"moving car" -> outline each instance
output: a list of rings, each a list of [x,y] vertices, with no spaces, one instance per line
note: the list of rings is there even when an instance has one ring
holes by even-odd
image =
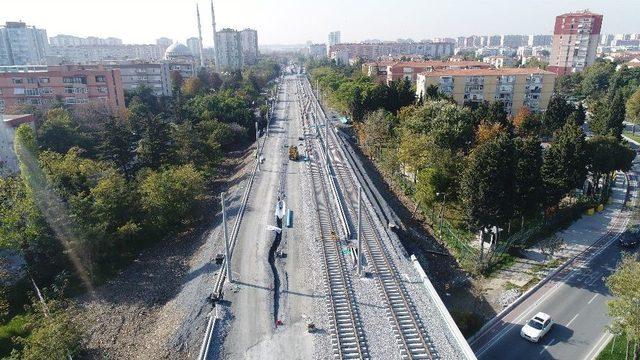
[[[528,340],[533,342],[537,342],[552,328],[553,322],[550,315],[542,312],[538,312],[532,319],[523,326],[520,333],[522,337]]]

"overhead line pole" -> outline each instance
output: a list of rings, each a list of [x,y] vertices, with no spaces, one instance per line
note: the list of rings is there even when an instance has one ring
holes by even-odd
[[[230,256],[229,241],[228,236],[226,216],[225,198],[225,194],[223,191],[221,194],[221,202],[223,218],[223,229],[225,244],[225,269],[227,273],[227,280],[231,283],[233,282],[230,265],[231,258]]]

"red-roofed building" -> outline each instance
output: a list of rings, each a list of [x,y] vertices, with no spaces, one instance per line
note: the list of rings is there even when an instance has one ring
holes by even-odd
[[[600,33],[603,19],[602,15],[585,10],[579,12],[562,14],[556,17],[550,61],[549,70],[561,75],[582,71],[588,66],[592,64],[595,60],[597,48],[600,41]]]
[[[437,61],[382,61],[363,64],[363,72],[367,75],[375,78],[380,82],[388,84],[395,81],[406,79],[416,84],[418,74],[425,71],[433,71],[445,69],[476,69],[491,68],[491,64],[475,61]]]
[[[508,68],[492,69],[446,69],[419,73],[416,85],[416,95],[422,98],[426,97],[427,89],[431,86],[436,86],[439,92],[453,98],[458,104],[500,101],[504,103],[506,111],[514,115],[523,107],[527,107],[533,111],[542,111],[546,110],[555,85],[556,73],[539,69],[525,68]]]

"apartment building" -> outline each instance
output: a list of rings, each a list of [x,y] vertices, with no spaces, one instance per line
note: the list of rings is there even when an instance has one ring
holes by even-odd
[[[325,58],[327,57],[327,48],[325,44],[309,44],[307,48],[307,52],[310,57],[318,59]]]
[[[116,61],[133,60],[155,61],[162,59],[166,48],[158,45],[150,44],[133,44],[129,45],[73,45],[51,46],[49,54],[61,58],[65,63],[86,64],[94,62],[116,60]]]
[[[199,38],[195,37],[191,37],[186,40],[186,45],[189,49],[190,53],[195,57],[193,58],[199,59],[200,57],[200,42]]]
[[[429,86],[435,85],[441,93],[451,97],[459,104],[499,101],[503,102],[507,111],[511,114],[517,113],[522,107],[526,107],[533,111],[545,111],[553,92],[556,77],[555,73],[539,69],[521,68],[503,68],[501,69],[447,69],[420,73],[417,78],[416,91],[417,96],[424,97]]]
[[[60,34],[49,38],[49,44],[52,46],[69,46],[92,45],[123,45],[122,40],[117,38],[111,37],[106,38],[92,37],[87,37],[85,38],[69,35]]]
[[[515,59],[511,57],[496,55],[498,56],[488,56],[483,58],[483,62],[488,64],[495,68],[512,67],[516,65],[516,59]]]
[[[24,66],[6,66],[0,67],[0,112],[4,112],[8,108],[21,104],[27,104],[39,107],[46,108],[59,101],[67,105],[73,106],[96,102],[104,103],[117,111],[123,111],[125,107],[120,69],[108,69],[103,66],[64,65],[58,66],[26,65]]]
[[[430,58],[447,58],[453,54],[454,44],[449,42],[385,42],[381,43],[348,43],[331,45],[329,49],[330,54],[341,51],[348,53],[350,59],[358,58],[369,61],[376,60],[383,57],[392,56],[400,56],[404,55],[408,56],[415,55]]]
[[[432,71],[448,69],[475,69],[490,68],[490,65],[482,62],[472,61],[381,61],[366,63],[362,65],[363,74],[376,78],[379,82],[389,84],[394,81],[406,79],[416,84],[418,74],[427,71]]]
[[[328,36],[328,42],[329,46],[330,46],[342,43],[341,42],[341,35],[340,31],[332,31],[334,32],[330,32]]]
[[[258,44],[258,38],[257,31],[252,29],[246,29],[240,31],[243,62],[246,65],[252,65],[257,63],[259,53]]]
[[[582,71],[588,66],[592,64],[595,60],[598,45],[600,41],[600,33],[602,25],[603,16],[587,11],[581,11],[579,12],[562,14],[556,17],[550,61],[549,70],[554,72],[559,75]]]
[[[243,59],[242,42],[241,37],[239,32],[235,30],[226,28],[215,33],[216,39],[216,55],[217,61],[216,66],[219,71],[227,71],[240,70],[244,64]]]
[[[38,29],[32,26],[28,26],[22,22],[6,22],[6,25],[0,27],[0,66],[45,64],[49,45],[46,30],[42,29]]]

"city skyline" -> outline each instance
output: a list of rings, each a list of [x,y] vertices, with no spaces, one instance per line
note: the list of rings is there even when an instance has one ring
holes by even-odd
[[[251,27],[260,33],[261,44],[302,44],[309,40],[313,42],[326,42],[328,33],[340,29],[343,42],[356,42],[368,39],[393,40],[400,38],[411,38],[417,41],[434,37],[449,37],[466,35],[511,34],[552,34],[554,17],[562,13],[586,8],[604,15],[603,33],[632,33],[640,31],[634,20],[634,15],[640,11],[640,3],[628,0],[620,0],[603,3],[595,0],[539,1],[526,6],[489,0],[475,2],[463,0],[454,3],[429,1],[421,2],[411,0],[403,2],[404,7],[412,9],[395,16],[389,16],[389,10],[382,1],[374,0],[367,7],[359,6],[356,1],[345,1],[329,0],[322,3],[307,3],[291,0],[279,1],[276,7],[273,2],[260,2],[256,0],[215,1],[217,29],[228,28],[242,29]],[[197,37],[196,2],[208,9],[208,1],[181,2],[173,0],[126,2],[122,0],[112,0],[107,7],[101,9],[101,17],[76,17],[72,22],[49,16],[58,9],[59,4],[34,0],[25,0],[4,8],[0,22],[21,21],[47,30],[49,37],[61,34],[80,36],[115,37],[120,38],[126,43],[154,43],[157,38],[166,37],[183,42],[189,37]],[[90,3],[90,12],[99,8],[99,1],[68,0],[68,7],[82,11]],[[213,45],[213,37],[204,31],[203,41],[206,48]],[[202,22],[206,29],[211,23],[210,13],[202,12]],[[139,15],[143,12],[154,16],[146,18]],[[505,21],[481,21],[497,18]],[[286,31],[282,31],[282,23],[286,23]],[[313,17],[303,16],[312,12]]]

